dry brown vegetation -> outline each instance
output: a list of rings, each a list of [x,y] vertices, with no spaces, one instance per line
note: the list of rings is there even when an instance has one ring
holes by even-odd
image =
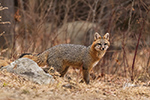
[[[91,100],[100,99],[113,99],[117,100],[128,99],[150,99],[150,87],[149,85],[150,77],[150,19],[150,0],[14,0],[15,7],[14,20],[11,24],[12,31],[8,34],[7,31],[8,27],[0,33],[0,37],[4,37],[6,42],[1,41],[0,46],[0,56],[4,56],[0,59],[6,63],[10,63],[10,61],[17,59],[20,54],[26,52],[35,53],[39,53],[55,45],[65,43],[69,43],[86,45],[90,45],[93,40],[93,36],[94,32],[98,32],[102,35],[109,31],[110,37],[111,46],[105,56],[100,62],[93,70],[91,74],[92,81],[90,85],[87,85],[83,83],[76,83],[76,74],[70,69],[67,75],[70,75],[71,79],[72,80],[68,80],[68,76],[64,79],[57,77],[57,84],[49,85],[39,85],[26,81],[22,78],[13,74],[5,72],[0,72],[0,88],[1,86],[0,95],[0,99],[4,100],[36,99],[34,100],[43,99],[87,99]],[[6,16],[4,14],[0,19],[0,24],[5,24],[6,21],[1,19]],[[9,10],[9,5],[8,8],[4,6],[3,11]],[[2,3],[0,6],[4,5]],[[129,86],[134,85],[136,86]]]
[[[86,85],[85,83],[76,83],[76,78],[75,80],[76,75],[72,75],[76,73],[69,73],[73,70],[70,69],[70,71],[63,80],[61,77],[56,77],[57,82],[55,84],[45,85],[38,85],[26,80],[23,78],[14,74],[9,73],[5,71],[0,72],[0,89],[1,87],[0,94],[0,100],[32,100],[41,100],[39,99],[46,100],[55,100],[53,99],[60,100],[87,100],[136,100],[146,100],[150,99],[150,89],[149,84],[143,83],[144,82],[135,83],[131,84],[130,79],[117,76],[114,76],[110,75],[105,77],[107,77],[107,81],[103,81],[105,80],[103,78],[91,81],[90,85]]]

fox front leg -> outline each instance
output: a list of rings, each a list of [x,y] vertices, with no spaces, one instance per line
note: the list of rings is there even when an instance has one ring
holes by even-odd
[[[90,80],[89,75],[90,77],[89,73],[89,69],[85,66],[83,66],[83,78],[86,84],[89,84]]]

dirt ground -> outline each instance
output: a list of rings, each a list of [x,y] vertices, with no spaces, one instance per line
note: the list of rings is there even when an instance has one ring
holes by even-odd
[[[150,100],[150,85],[147,81],[147,83],[137,82],[134,83],[130,82],[130,79],[117,76],[113,75],[106,75],[105,78],[99,78],[91,81],[89,85],[84,84],[86,83],[81,83],[77,82],[77,75],[68,73],[65,78],[55,77],[56,78],[56,82],[52,84],[46,85],[41,85],[33,83],[17,75],[4,71],[0,71],[0,100]]]

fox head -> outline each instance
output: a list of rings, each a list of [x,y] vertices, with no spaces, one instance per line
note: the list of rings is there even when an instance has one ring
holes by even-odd
[[[109,39],[109,33],[106,33],[102,38],[99,34],[99,33],[96,32],[94,35],[94,41],[92,45],[93,45],[95,50],[98,51],[105,51],[109,48],[110,44]]]

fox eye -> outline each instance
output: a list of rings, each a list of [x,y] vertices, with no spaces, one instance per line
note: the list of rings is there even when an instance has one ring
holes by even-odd
[[[100,43],[98,43],[98,45],[103,45]]]
[[[104,43],[104,45],[108,45],[108,43]]]

